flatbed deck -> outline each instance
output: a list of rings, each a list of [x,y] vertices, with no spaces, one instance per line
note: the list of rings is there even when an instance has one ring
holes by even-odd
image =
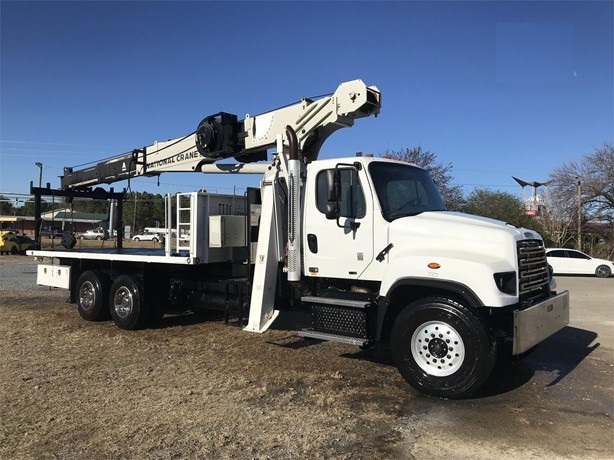
[[[180,265],[192,265],[200,263],[198,258],[190,257],[187,250],[173,255],[167,256],[163,248],[111,248],[90,248],[75,250],[64,249],[60,250],[31,250],[26,252],[29,255],[40,258],[101,260],[114,261],[141,262]]]

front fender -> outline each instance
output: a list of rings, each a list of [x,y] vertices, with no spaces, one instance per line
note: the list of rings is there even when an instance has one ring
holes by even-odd
[[[483,303],[476,293],[470,288],[463,284],[447,280],[428,278],[403,278],[397,280],[389,289],[386,296],[380,296],[378,299],[378,315],[376,329],[376,336],[378,341],[381,339],[387,318],[390,322],[390,328],[395,316],[404,306],[421,297],[429,295],[448,295],[452,294],[468,307],[484,307]],[[402,300],[397,297],[408,292],[412,293]],[[394,310],[389,317],[389,309],[391,305]]]
[[[445,290],[447,286],[463,286],[461,292],[472,292],[474,305],[487,305],[493,307],[501,307],[517,303],[518,299],[515,295],[504,294],[497,288],[494,277],[495,273],[516,271],[515,267],[505,260],[485,255],[459,251],[443,254],[414,254],[395,257],[390,262],[384,274],[380,291],[380,296],[388,297],[394,286],[398,286],[401,280],[421,280],[420,283],[435,289]]]

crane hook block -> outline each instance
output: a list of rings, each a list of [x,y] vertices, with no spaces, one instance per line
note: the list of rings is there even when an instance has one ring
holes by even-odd
[[[237,121],[237,115],[221,112],[205,118],[199,124],[195,133],[195,142],[198,152],[204,157],[215,160],[221,159],[233,156],[240,152],[244,149],[244,141],[239,134],[242,130],[242,123]]]

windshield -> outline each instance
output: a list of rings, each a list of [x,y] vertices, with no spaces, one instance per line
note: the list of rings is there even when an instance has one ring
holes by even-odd
[[[430,175],[424,170],[411,165],[383,162],[372,162],[369,166],[369,171],[372,178],[384,218],[389,221],[402,217],[415,215],[428,211],[445,211],[445,206]]]

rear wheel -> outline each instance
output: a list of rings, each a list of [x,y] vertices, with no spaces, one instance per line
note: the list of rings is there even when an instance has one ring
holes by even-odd
[[[149,314],[144,302],[143,282],[141,277],[137,275],[128,275],[124,274],[117,277],[111,286],[109,303],[112,319],[119,328],[130,330],[139,329],[146,326]]]
[[[102,272],[89,270],[82,273],[77,283],[77,305],[80,316],[87,321],[102,321],[110,318],[110,314],[108,306],[108,298],[110,281],[108,275]]]
[[[140,240],[140,238],[136,237],[134,237],[134,241],[139,242]]]
[[[596,268],[595,275],[598,277],[603,278],[607,278],[611,276],[612,272],[610,268],[606,265],[600,265]]]
[[[17,246],[12,246],[10,251],[11,255],[17,255],[18,251],[18,250]]]
[[[491,335],[488,327],[468,308],[450,299],[433,297],[418,300],[407,306],[396,319],[392,332],[391,343],[392,353],[395,363],[401,374],[412,387],[425,394],[447,398],[463,398],[476,391],[489,376],[496,360],[496,342]]]

